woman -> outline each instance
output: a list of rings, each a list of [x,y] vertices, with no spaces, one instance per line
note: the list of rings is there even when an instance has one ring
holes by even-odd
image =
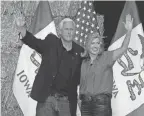
[[[82,64],[81,71],[80,92],[81,108],[81,112],[82,116],[112,116],[111,103],[112,92],[113,78],[112,67],[115,61],[127,50],[130,39],[132,27],[133,25],[133,19],[130,17],[132,16],[128,14],[126,17],[126,23],[124,23],[125,28],[127,31],[124,41],[121,47],[113,51],[104,51],[104,46],[103,37],[100,36],[99,33],[95,32],[89,35],[88,41],[86,43],[86,47],[84,55],[86,58],[83,62]]]

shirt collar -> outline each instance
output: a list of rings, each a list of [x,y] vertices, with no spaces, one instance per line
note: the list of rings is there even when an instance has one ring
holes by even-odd
[[[72,40],[72,49],[67,52],[74,54],[74,42]],[[62,42],[62,41],[60,37],[60,42],[62,49],[66,50],[63,45]]]

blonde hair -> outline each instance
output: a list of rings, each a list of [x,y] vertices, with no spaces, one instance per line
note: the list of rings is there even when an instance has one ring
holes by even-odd
[[[101,44],[100,45],[100,50],[98,54],[100,56],[103,52],[105,50],[104,47],[104,40],[103,39],[104,37],[99,35],[98,32],[92,32],[94,33],[89,33],[88,35],[88,39],[86,40],[85,49],[83,53],[81,55],[82,57],[89,58],[89,50],[88,52],[89,48],[90,44],[91,46],[91,42],[96,38],[91,38],[91,36],[95,33],[97,38],[99,38]]]

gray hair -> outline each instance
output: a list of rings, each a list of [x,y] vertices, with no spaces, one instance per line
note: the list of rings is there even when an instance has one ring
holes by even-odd
[[[72,19],[68,18],[65,18],[60,22],[59,27],[60,31],[63,27],[63,24],[66,22],[71,21],[69,22],[73,22],[74,26],[76,25],[74,21]]]

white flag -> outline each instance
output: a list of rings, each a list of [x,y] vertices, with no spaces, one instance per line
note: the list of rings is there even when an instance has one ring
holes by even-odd
[[[17,101],[24,115],[25,116],[35,116],[36,112],[36,108],[37,102],[32,99],[31,100],[30,93],[32,89],[33,83],[39,67],[41,62],[41,55],[39,54],[34,50],[30,48],[26,45],[23,45],[20,52],[19,58],[15,75],[14,80],[13,87],[13,91]],[[38,38],[43,39],[51,32],[56,35],[56,31],[54,21],[53,21],[48,1],[40,1],[36,11],[34,19],[31,26],[31,32]]]
[[[144,34],[142,26],[142,22],[141,24],[140,22],[137,10],[136,5],[134,1],[126,1],[125,6],[121,15],[118,25],[116,33],[113,39],[114,39],[112,44],[109,48],[110,51],[118,48],[121,46],[124,39],[126,35],[126,30],[123,25],[122,22],[125,22],[125,18],[127,14],[130,14],[133,18],[134,27],[132,31],[129,45],[126,53],[124,53],[124,55],[116,61],[113,67],[113,74],[114,78],[113,83],[113,89],[112,94],[113,92],[112,103],[112,110],[113,116],[125,116],[137,109],[143,104],[144,104],[144,70],[142,70],[143,61],[141,56],[144,52],[143,49],[144,45],[142,42],[144,38]]]

